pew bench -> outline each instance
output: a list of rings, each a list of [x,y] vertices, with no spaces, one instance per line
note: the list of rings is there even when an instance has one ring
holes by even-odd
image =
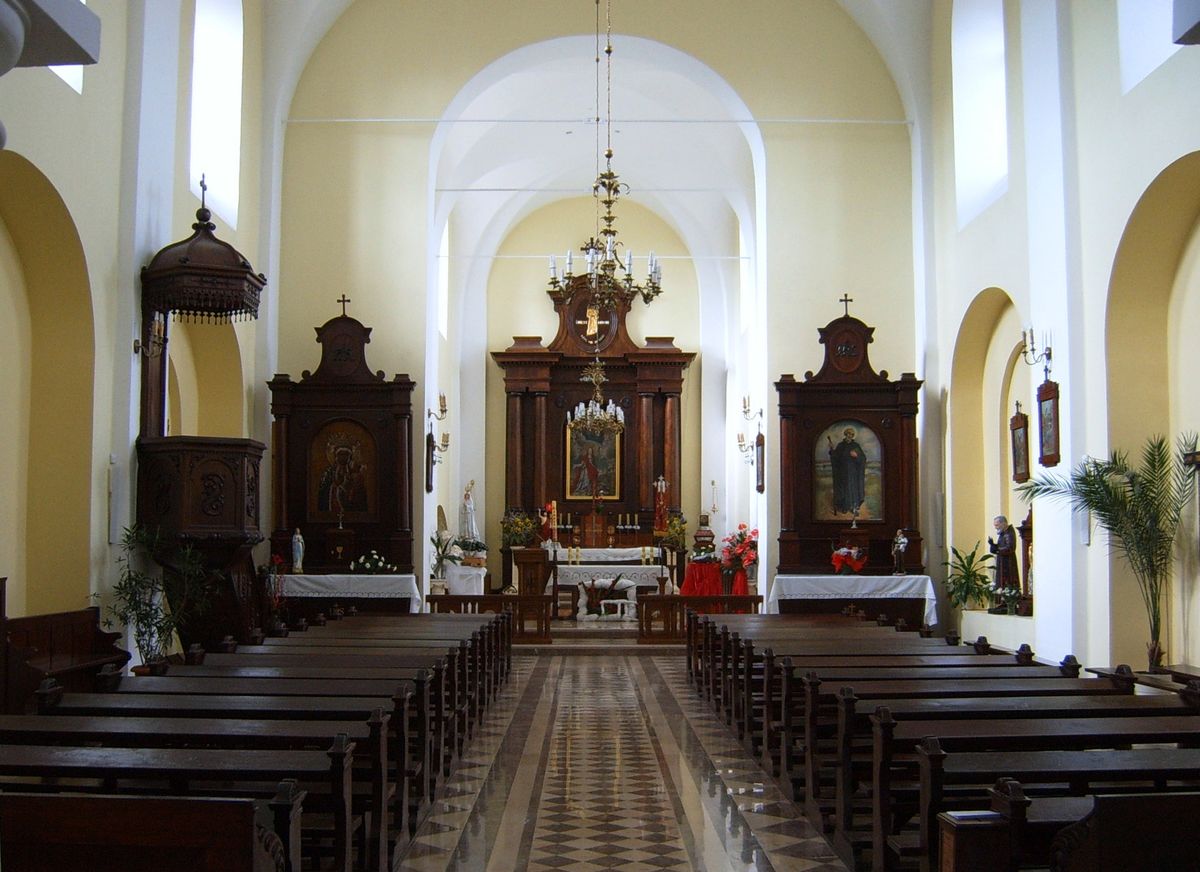
[[[122,669],[131,658],[130,653],[116,646],[121,634],[101,630],[98,606],[80,610],[5,619],[8,632],[8,673],[5,677],[4,711],[9,712],[23,711],[31,706],[34,692],[43,681],[49,678],[72,690],[94,690],[95,677],[105,665]]]
[[[305,793],[292,782],[281,783],[270,801],[213,797],[182,797],[10,792],[0,793],[0,818],[5,824],[0,850],[0,865],[12,872],[60,872],[67,869],[87,869],[96,872],[160,872],[164,869],[187,868],[202,872],[294,872],[300,871],[299,834],[300,814]]]
[[[921,824],[913,835],[901,832],[901,823],[921,810],[919,748],[933,740],[940,752],[993,754],[1006,753],[1015,759],[1044,753],[1089,751],[1084,760],[1098,760],[1113,752],[1096,753],[1089,749],[1109,749],[1136,744],[1161,744],[1194,745],[1200,742],[1200,717],[1193,715],[1152,715],[1132,713],[1090,717],[1058,716],[1055,712],[1044,718],[1012,718],[1000,713],[978,719],[894,721],[884,709],[872,716],[874,727],[871,796],[871,828],[872,868],[880,872],[894,867],[897,860],[924,854],[935,823],[921,819]],[[857,841],[850,811],[839,791],[835,845],[843,846]],[[1015,766],[1012,772],[999,772],[987,779],[988,785],[1003,775],[1027,781]]]
[[[289,751],[67,747],[24,745],[0,745],[0,775],[5,777],[10,789],[24,784],[36,790],[48,779],[96,780],[105,792],[149,789],[166,782],[174,792],[226,795],[238,788],[265,797],[272,796],[279,781],[289,779],[321,785],[331,809],[333,824],[333,863],[337,872],[350,872],[352,865],[352,829],[354,824],[351,806],[353,743],[341,735],[327,751]],[[312,804],[313,794],[309,791],[305,808]],[[272,785],[265,793],[260,786],[265,783]]]
[[[1155,748],[1105,751],[1055,750],[1014,752],[1010,751],[947,753],[935,737],[927,737],[918,748],[917,754],[920,770],[920,865],[923,872],[939,869],[938,815],[952,803],[961,808],[989,799],[988,789],[1000,776],[1020,782],[1025,794],[1035,787],[1044,795],[1075,795],[1100,792],[1094,787],[1101,784],[1106,792],[1119,791],[1122,784],[1138,786],[1150,783],[1154,791],[1194,791],[1200,783],[1200,748]],[[947,795],[952,788],[978,788],[982,785],[984,790],[974,796],[962,789],[952,798]],[[1188,867],[1146,865],[1139,868],[1185,869]],[[1175,797],[1163,799],[1163,807],[1170,808]],[[1192,821],[1184,819],[1184,829],[1193,828]],[[1065,806],[1049,804],[1052,809],[1062,810]]]
[[[136,718],[101,716],[0,715],[0,743],[15,745],[93,745],[129,748],[212,748],[274,750],[328,749],[339,733],[352,741],[356,756],[362,755],[362,778],[355,774],[355,812],[370,812],[371,822],[364,854],[377,867],[385,870],[390,842],[387,829],[389,818],[397,834],[407,834],[406,798],[391,779],[388,762],[388,715],[377,708],[368,719],[343,721],[189,718]]]

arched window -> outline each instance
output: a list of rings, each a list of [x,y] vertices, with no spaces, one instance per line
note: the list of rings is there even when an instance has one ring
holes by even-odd
[[[49,68],[73,89],[78,93],[82,95],[83,85],[83,65],[51,65]],[[80,3],[86,5],[86,0],[79,0]]]
[[[1118,0],[1118,41],[1122,94],[1127,93],[1174,54],[1181,47],[1173,42],[1173,0]]]
[[[239,195],[243,57],[243,16],[241,0],[196,0],[193,47],[190,153],[190,188],[199,197],[201,174],[207,177],[209,207],[232,227],[237,225]]]
[[[951,38],[955,177],[958,226],[962,228],[1007,190],[1007,101],[1003,0],[954,0]]]

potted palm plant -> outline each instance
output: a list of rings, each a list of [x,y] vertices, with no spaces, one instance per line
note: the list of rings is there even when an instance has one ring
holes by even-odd
[[[123,530],[118,580],[113,587],[106,625],[118,620],[129,629],[146,671],[156,675],[165,672],[168,652],[174,641],[177,630],[206,609],[209,597],[206,573],[200,553],[189,545],[172,551],[157,531],[152,533],[138,525]],[[172,568],[156,572],[141,569],[151,559]]]
[[[987,601],[990,590],[992,553],[979,553],[981,544],[978,540],[970,552],[962,551],[951,545],[951,559],[942,563],[948,569],[945,583],[948,601],[954,606],[965,609],[970,608],[972,602],[983,604]]]
[[[1107,534],[1110,548],[1126,561],[1135,576],[1147,615],[1149,627],[1148,658],[1151,669],[1161,665],[1164,653],[1161,642],[1163,596],[1173,569],[1175,540],[1183,512],[1194,495],[1194,476],[1185,456],[1196,452],[1196,434],[1180,435],[1174,452],[1163,435],[1150,436],[1143,448],[1140,467],[1132,467],[1124,451],[1114,451],[1109,459],[1085,459],[1067,476],[1043,476],[1024,483],[1016,489],[1024,499],[1043,497],[1068,501],[1074,511],[1087,511]]]

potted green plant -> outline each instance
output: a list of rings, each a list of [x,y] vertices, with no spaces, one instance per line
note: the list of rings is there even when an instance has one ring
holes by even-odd
[[[459,536],[454,543],[462,553],[462,564],[466,566],[484,566],[486,562],[487,547],[486,543],[479,539],[467,536]]]
[[[444,579],[447,565],[460,564],[462,557],[462,552],[455,543],[455,539],[446,532],[442,532],[430,537],[430,541],[433,548],[431,576],[438,579]]]
[[[1108,459],[1087,458],[1067,475],[1037,477],[1017,487],[1018,493],[1027,500],[1043,497],[1068,501],[1073,510],[1088,512],[1107,534],[1110,548],[1127,562],[1137,581],[1149,624],[1148,658],[1151,669],[1161,665],[1164,653],[1161,645],[1162,601],[1173,570],[1175,540],[1183,512],[1192,499],[1195,491],[1194,475],[1186,457],[1196,452],[1197,436],[1188,432],[1179,436],[1174,452],[1163,435],[1151,436],[1143,447],[1140,468],[1131,467],[1126,452],[1115,450]]]
[[[502,543],[504,547],[523,547],[528,545],[535,535],[536,529],[535,523],[531,517],[520,511],[510,511],[501,519],[501,529]]]
[[[165,671],[167,654],[179,629],[207,609],[209,597],[206,573],[200,553],[190,546],[172,549],[156,530],[153,534],[138,525],[123,530],[118,580],[113,587],[106,625],[111,626],[115,619],[129,629],[143,663],[152,674]],[[170,567],[156,572],[140,569],[151,560]]]
[[[993,556],[989,553],[979,554],[981,544],[978,540],[970,552],[962,551],[951,545],[951,559],[942,563],[947,569],[945,584],[948,599],[951,605],[964,609],[970,608],[973,601],[982,605],[986,602],[990,591],[991,579],[990,575]]]

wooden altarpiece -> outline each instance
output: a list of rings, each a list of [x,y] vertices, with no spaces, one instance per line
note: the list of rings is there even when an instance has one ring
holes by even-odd
[[[287,374],[278,374],[268,383],[272,398],[273,429],[272,438],[273,505],[275,525],[271,538],[272,550],[290,564],[292,532],[299,528],[305,540],[304,572],[309,573],[347,572],[350,561],[374,549],[403,574],[413,572],[412,552],[413,538],[411,471],[413,458],[411,394],[415,383],[402,373],[387,382],[383,371],[371,372],[365,358],[365,346],[370,340],[371,328],[344,314],[315,329],[323,353],[316,372],[304,371],[298,383]]]
[[[652,543],[655,497],[654,482],[660,475],[666,480],[668,511],[679,511],[681,468],[680,400],[684,373],[696,354],[677,349],[671,337],[647,337],[645,346],[637,346],[627,333],[626,320],[632,301],[619,298],[613,307],[599,310],[594,337],[587,334],[587,295],[570,295],[548,291],[560,320],[557,333],[547,347],[541,345],[541,337],[517,336],[509,349],[491,355],[504,372],[506,398],[506,508],[531,514],[551,500],[556,500],[561,526],[569,514],[572,525],[590,529],[585,522],[597,514],[605,518],[603,529],[621,525],[620,546]],[[605,481],[610,483],[598,500],[593,500],[578,472],[585,441],[567,429],[567,413],[592,398],[592,385],[581,380],[584,368],[597,358],[603,363],[606,380],[602,387],[604,398],[619,404],[625,415],[625,431],[607,448]],[[598,533],[578,543],[586,547],[606,545]]]
[[[874,328],[847,314],[819,329],[820,342],[825,346],[825,361],[819,373],[806,372],[803,383],[784,373],[778,382],[780,429],[780,501],[779,574],[831,574],[833,549],[845,546],[864,549],[868,560],[862,574],[889,574],[893,572],[892,542],[898,529],[904,530],[907,541],[902,567],[909,573],[922,573],[922,541],[918,526],[918,447],[915,423],[921,382],[911,372],[892,382],[886,371],[874,372],[866,348],[873,340]]]

